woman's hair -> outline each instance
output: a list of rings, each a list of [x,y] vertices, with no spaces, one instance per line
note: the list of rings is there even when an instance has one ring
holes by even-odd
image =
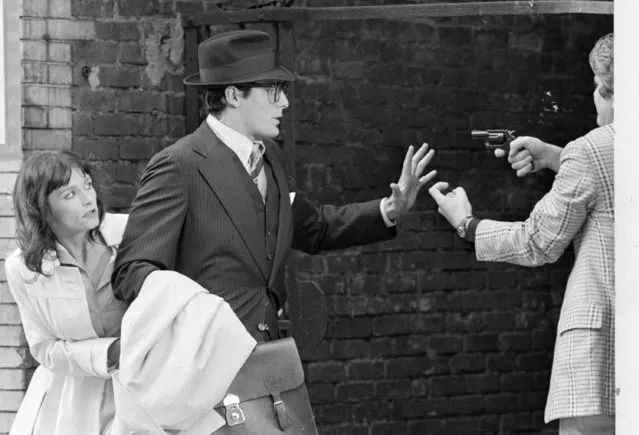
[[[205,113],[218,117],[227,105],[225,95],[226,88],[231,85],[227,85],[222,87],[208,88],[203,95],[204,103]],[[245,98],[249,96],[251,89],[251,85],[241,84],[237,84],[232,86],[234,86],[240,90]]]
[[[68,184],[71,177],[72,169],[78,169],[85,175],[93,176],[91,167],[74,153],[56,150],[58,151],[42,151],[30,153],[24,162],[18,174],[13,191],[13,204],[16,216],[17,227],[16,232],[17,243],[21,250],[26,266],[29,270],[39,274],[44,274],[42,270],[42,262],[45,256],[55,249],[56,238],[48,223],[48,219],[51,215],[48,203],[48,196],[55,190]],[[100,224],[104,216],[104,209],[99,189],[94,185],[96,192],[97,204]],[[99,226],[89,231],[89,237],[91,241],[99,240]]]
[[[594,74],[601,79],[600,93],[603,98],[608,99],[614,95],[614,37],[612,32],[600,38],[596,43],[589,55],[589,62]]]

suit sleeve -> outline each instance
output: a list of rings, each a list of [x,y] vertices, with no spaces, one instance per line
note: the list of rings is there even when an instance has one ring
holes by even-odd
[[[8,258],[5,264],[5,269],[9,288],[18,306],[25,335],[31,353],[34,359],[44,367],[54,372],[79,376],[92,376],[104,378],[109,378],[113,371],[108,365],[107,357],[109,346],[118,339],[114,337],[97,338],[77,341],[60,339],[47,327],[46,323],[42,320],[27,293],[25,283],[20,272],[21,264],[20,256],[14,254]]]
[[[182,175],[178,162],[169,153],[161,152],[150,161],[142,177],[136,198],[134,200],[122,241],[118,249],[112,279],[112,284],[116,298],[129,303],[135,299],[147,275],[155,270],[174,270],[179,242],[188,206],[186,189],[184,185],[185,179]]]
[[[532,267],[554,262],[560,257],[583,225],[596,196],[596,182],[586,147],[577,141],[566,146],[562,153],[560,167],[551,190],[537,203],[526,222],[501,222],[490,220],[481,220],[477,227],[475,238],[476,258],[481,261],[505,262]]]
[[[394,238],[397,233],[396,227],[387,227],[380,210],[380,200],[350,204],[343,206],[322,205],[316,208],[301,191],[297,191],[292,207],[294,221],[293,248],[310,254],[314,254],[324,251],[348,248],[354,246],[362,245],[385,241]]]

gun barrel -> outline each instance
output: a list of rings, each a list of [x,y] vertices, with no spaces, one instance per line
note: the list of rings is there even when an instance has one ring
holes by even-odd
[[[480,130],[472,130],[471,135],[472,139],[479,139],[483,140],[489,138],[489,133],[488,131]]]

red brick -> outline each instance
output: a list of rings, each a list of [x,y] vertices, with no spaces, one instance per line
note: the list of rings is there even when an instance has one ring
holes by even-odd
[[[71,0],[71,12],[72,16],[77,17],[107,18],[110,18],[114,16],[114,0]]]
[[[444,355],[457,353],[461,351],[462,347],[462,342],[459,336],[445,335],[437,335],[433,334],[428,338],[429,349],[431,349],[435,352],[440,355]]]
[[[307,386],[307,390],[309,395],[310,402],[314,405],[326,403],[334,403],[335,399],[335,394],[333,385],[329,383],[314,383]]]
[[[471,394],[483,393],[499,392],[501,389],[500,375],[496,374],[488,374],[484,373],[482,374],[478,374],[470,375],[466,376],[467,392]]]
[[[116,113],[114,114],[105,114],[96,118],[94,121],[94,131],[96,135],[103,136],[120,136],[137,135],[140,130],[138,118],[137,116]]]
[[[91,114],[83,111],[74,111],[72,115],[72,123],[73,127],[72,130],[74,135],[89,136],[93,134],[93,120]]]
[[[369,399],[374,396],[374,385],[372,382],[360,381],[350,381],[348,382],[338,384],[335,392],[337,401],[345,401],[350,402]]]
[[[153,138],[138,138],[134,139],[128,139],[120,142],[120,158],[127,160],[136,160],[149,159],[156,153],[168,145],[163,143],[161,140]]]
[[[89,88],[73,88],[72,95],[73,107],[78,110],[103,111],[112,111],[116,109],[117,98],[115,93],[104,90],[93,90]]]
[[[486,367],[486,356],[481,354],[459,354],[451,357],[450,364],[451,369],[452,373],[475,373],[484,371]]]
[[[382,397],[388,400],[402,400],[413,396],[412,389],[412,383],[408,380],[381,380],[375,383],[375,395],[378,397]]]
[[[345,359],[358,358],[370,356],[371,346],[366,340],[341,340],[335,342],[333,348],[333,357],[337,359]]]
[[[121,88],[132,88],[139,87],[141,83],[141,71],[139,67],[133,66],[126,66],[104,65],[99,68],[98,74],[100,85],[104,87]]]
[[[184,116],[167,116],[167,136],[175,138],[181,138],[186,134],[185,129],[185,120]]]
[[[166,101],[165,105],[166,107],[167,113],[172,114],[183,115],[185,112],[185,96],[181,94],[168,93],[165,95]]]
[[[342,363],[333,361],[327,362],[309,363],[307,367],[307,378],[309,383],[322,382],[335,382],[342,381],[347,379],[345,365]]]
[[[386,364],[386,371],[387,377],[392,379],[399,378],[418,378],[425,373],[424,372],[429,365],[429,359],[422,356],[420,357],[408,357],[396,358],[389,360]]]
[[[130,91],[120,91],[117,96],[118,106],[119,110],[126,112],[138,112],[149,113],[155,111],[162,112],[166,110],[165,101],[162,95],[157,93],[146,90],[132,90]]]
[[[165,117],[152,114],[150,115],[138,115],[141,136],[164,137],[167,135],[167,121]]]
[[[337,338],[360,338],[369,337],[371,334],[371,323],[370,319],[364,318],[354,318],[342,317],[333,320],[334,329],[333,336]]]
[[[433,396],[457,396],[466,393],[466,387],[467,389],[465,378],[461,376],[457,376],[443,377],[438,376],[434,377],[431,377],[429,383],[430,387],[430,391]]]
[[[123,64],[146,65],[147,61],[144,51],[141,45],[137,42],[130,43],[121,43],[119,48],[119,61]]]
[[[92,160],[115,160],[118,156],[118,144],[116,140],[103,138],[92,138],[74,137],[72,149],[84,158]]]
[[[160,10],[160,0],[153,0],[141,2],[136,0],[119,0],[119,12],[120,16],[128,18],[150,16],[157,14]]]
[[[347,366],[348,379],[377,379],[383,377],[385,373],[385,365],[383,361],[371,360],[356,360],[351,362],[347,363],[346,368]]]
[[[104,202],[107,207],[113,209],[120,211],[126,209],[131,203],[137,191],[136,187],[132,185],[124,185],[116,184],[109,187],[104,190]]]
[[[116,62],[119,48],[119,44],[114,41],[88,40],[82,41],[75,41],[72,46],[72,54],[74,62],[85,63],[91,66],[103,64],[109,65]],[[100,72],[102,73],[103,69],[101,68]]]
[[[140,38],[140,34],[137,21],[128,21],[124,22],[112,21],[107,21],[105,22],[100,22],[96,23],[96,37],[103,40],[120,41],[137,40]]]

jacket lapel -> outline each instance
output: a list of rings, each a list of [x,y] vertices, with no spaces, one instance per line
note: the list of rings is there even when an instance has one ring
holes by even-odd
[[[269,279],[269,287],[271,287],[279,269],[287,255],[290,245],[289,230],[292,224],[292,211],[286,174],[281,163],[275,153],[268,153],[268,161],[270,162],[279,192],[279,214],[276,247],[271,275]]]
[[[218,198],[238,231],[257,266],[266,280],[268,276],[268,267],[266,263],[266,253],[263,239],[259,233],[259,226],[250,194],[243,187],[242,175],[235,170],[236,165],[233,159],[238,159],[234,152],[221,142],[204,121],[195,133],[195,140],[194,151],[203,157],[198,167],[199,172]]]

